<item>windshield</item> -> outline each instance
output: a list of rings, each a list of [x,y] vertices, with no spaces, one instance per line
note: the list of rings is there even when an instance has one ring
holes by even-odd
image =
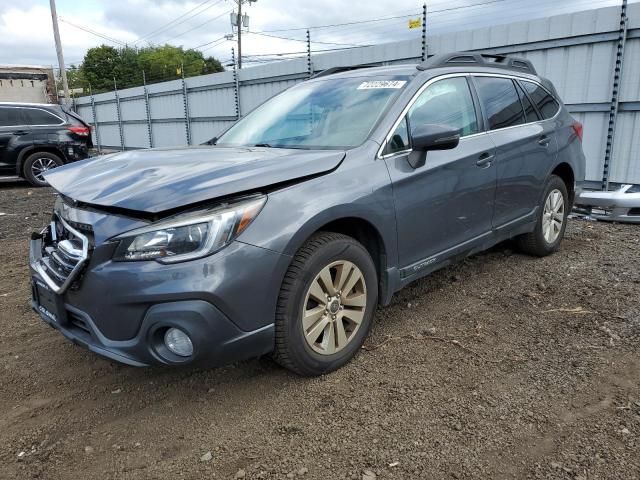
[[[408,77],[366,78],[365,77],[331,79],[300,84],[272,98],[237,123],[221,136],[216,145],[237,146],[257,146],[314,149],[341,149],[352,148],[363,143],[387,107],[406,84]]]

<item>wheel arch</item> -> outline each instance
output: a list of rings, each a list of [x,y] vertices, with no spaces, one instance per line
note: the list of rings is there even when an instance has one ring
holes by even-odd
[[[575,197],[575,174],[573,169],[569,163],[563,162],[555,166],[550,175],[555,175],[561,178],[567,187],[567,191],[569,196],[569,203],[571,207],[574,203]]]
[[[308,221],[291,240],[287,246],[285,253],[292,256],[298,251],[311,236],[320,231],[325,231],[344,234],[353,238],[363,245],[370,255],[374,263],[378,277],[379,295],[379,301],[382,303],[387,301],[386,295],[389,280],[387,276],[388,260],[391,246],[384,236],[383,231],[374,221],[363,216],[344,213],[346,214],[329,217],[322,215]]]
[[[24,174],[23,170],[25,161],[27,157],[34,153],[43,152],[50,153],[60,157],[64,164],[67,160],[62,150],[56,147],[52,146],[34,145],[25,148],[19,153],[16,164],[16,174],[20,177],[24,178]]]

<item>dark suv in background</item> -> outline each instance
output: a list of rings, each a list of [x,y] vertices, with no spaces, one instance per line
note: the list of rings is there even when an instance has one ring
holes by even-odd
[[[73,341],[107,357],[133,365],[220,364],[269,353],[282,365],[304,375],[323,374],[342,366],[358,352],[368,334],[378,304],[388,305],[394,292],[437,269],[514,237],[523,251],[540,257],[558,250],[573,201],[584,180],[585,160],[582,148],[582,125],[565,109],[550,82],[538,76],[528,60],[460,53],[436,57],[418,65],[396,65],[322,74],[289,89],[261,105],[222,134],[214,146],[130,151],[58,168],[45,177],[59,194],[51,223],[32,236],[30,254],[33,282],[33,308],[49,324]]]
[[[14,103],[0,103],[0,177],[22,177],[35,186],[43,186],[48,185],[43,176],[46,171],[70,162],[87,158],[92,144],[90,126],[75,113],[61,105]]]

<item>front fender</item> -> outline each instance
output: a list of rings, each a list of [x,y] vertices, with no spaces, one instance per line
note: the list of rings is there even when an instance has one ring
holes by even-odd
[[[250,227],[238,238],[241,241],[291,256],[295,254],[310,236],[327,224],[336,220],[347,218],[355,218],[363,220],[370,224],[380,235],[389,265],[395,266],[397,262],[397,240],[393,194],[387,169],[384,162],[370,159],[365,169],[357,162],[346,161],[334,172],[296,184],[270,194],[266,205]]]

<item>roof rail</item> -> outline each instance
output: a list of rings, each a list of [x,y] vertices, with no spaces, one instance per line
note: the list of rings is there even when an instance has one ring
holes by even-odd
[[[532,63],[527,59],[515,57],[508,57],[504,55],[476,52],[454,52],[434,56],[421,63],[416,67],[420,70],[425,70],[433,68],[449,66],[481,66],[514,70],[537,75],[537,73]]]
[[[311,76],[310,78],[317,78],[337,73],[349,71],[358,69],[376,67],[381,65],[379,64],[362,64],[358,65],[346,66],[341,66],[333,67],[323,70]]]

